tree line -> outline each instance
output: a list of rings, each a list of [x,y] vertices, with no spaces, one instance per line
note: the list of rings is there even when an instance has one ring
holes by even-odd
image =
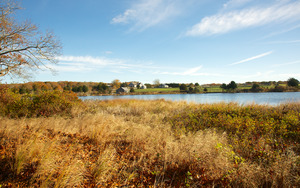
[[[69,82],[66,81],[62,82],[31,82],[20,84],[1,84],[1,87],[6,87],[10,88],[13,92],[23,94],[36,94],[41,92],[42,91],[56,91],[54,90],[63,91],[70,91],[84,95],[84,94],[88,95],[105,94],[109,94],[113,91],[112,90],[108,85],[108,84],[101,82],[100,83],[94,82]]]

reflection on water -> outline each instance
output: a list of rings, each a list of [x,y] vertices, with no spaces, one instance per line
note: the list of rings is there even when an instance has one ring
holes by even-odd
[[[196,94],[172,94],[150,95],[136,95],[114,96],[95,96],[79,97],[83,100],[90,99],[106,100],[117,99],[138,99],[149,100],[162,99],[175,101],[179,101],[183,100],[188,102],[201,103],[207,103],[230,102],[236,102],[240,104],[250,104],[248,103],[264,104],[277,105],[286,102],[296,102],[300,101],[300,92],[269,92],[267,93],[218,93]]]

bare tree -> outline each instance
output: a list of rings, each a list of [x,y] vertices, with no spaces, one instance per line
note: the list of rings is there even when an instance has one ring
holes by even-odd
[[[53,33],[49,32],[44,34],[39,32],[37,26],[27,21],[20,23],[15,20],[13,16],[16,10],[18,10],[21,8],[16,3],[11,0],[7,0],[0,3],[0,80],[1,77],[10,75],[12,77],[16,77],[24,79],[28,78],[29,74],[28,70],[33,70],[40,69],[46,66],[47,63],[54,64],[58,62],[55,57],[61,54],[61,45]]]
[[[160,80],[158,79],[156,79],[153,81],[154,87],[158,87],[160,84]]]

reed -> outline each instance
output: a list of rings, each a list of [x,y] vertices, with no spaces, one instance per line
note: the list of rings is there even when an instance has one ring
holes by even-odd
[[[0,186],[43,187],[117,187],[125,186],[146,187],[197,187],[201,186],[256,187],[296,187],[300,185],[299,131],[300,103],[285,104],[278,106],[257,105],[253,104],[242,106],[234,103],[204,104],[195,104],[183,102],[174,102],[162,100],[149,101],[137,100],[112,100],[110,101],[84,101],[84,107],[73,106],[67,115],[57,115],[49,117],[16,118],[0,117],[0,182]]]

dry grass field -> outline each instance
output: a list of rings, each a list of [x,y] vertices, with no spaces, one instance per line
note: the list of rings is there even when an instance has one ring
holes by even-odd
[[[258,105],[241,106],[233,103],[207,104],[188,104],[184,102],[173,102],[161,100],[150,101],[130,100],[113,100],[109,101],[85,101],[83,105],[73,106],[68,116],[64,115],[56,115],[48,117],[22,117],[18,118],[0,117],[0,187],[172,187],[300,187],[300,182],[299,134],[300,130],[300,104],[287,104],[275,107]]]

